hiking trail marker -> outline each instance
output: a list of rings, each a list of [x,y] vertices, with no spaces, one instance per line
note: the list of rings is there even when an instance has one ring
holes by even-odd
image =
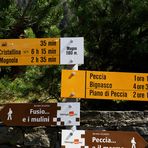
[[[86,130],[79,130],[75,131],[69,130],[62,130],[62,138],[61,142],[62,144],[61,148],[146,148],[147,145],[148,147],[148,143],[136,132],[130,132],[112,131],[104,131]]]
[[[84,38],[82,37],[68,37],[66,38],[40,38],[12,39],[0,39],[0,66],[12,66],[33,65],[46,65],[69,64],[67,65],[74,64],[83,64],[84,62]]]
[[[136,73],[116,72],[104,72],[98,71],[100,72],[94,71],[84,71],[78,70],[80,71],[68,70],[62,70],[61,92],[61,97],[72,98],[76,98],[97,99],[103,99],[124,100],[129,100],[144,101],[148,101],[148,74],[144,73]]]
[[[39,103],[35,104],[23,103],[6,104],[2,110],[0,112],[0,118],[5,125],[8,126],[52,126],[50,125],[57,126],[65,126],[80,125],[80,103],[76,102],[78,103],[42,103],[44,104]]]

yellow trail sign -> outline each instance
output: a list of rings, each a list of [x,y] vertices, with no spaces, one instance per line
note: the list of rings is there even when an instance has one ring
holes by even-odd
[[[83,64],[84,62],[84,38],[82,37],[68,37],[66,38],[47,38],[19,39],[0,39],[0,66],[9,66],[30,65],[53,65],[62,64],[60,65],[69,64],[67,65],[76,64]]]
[[[62,70],[62,76],[61,97],[71,98],[75,98],[102,99],[124,100],[148,101],[148,74],[142,73],[136,73],[116,72],[104,72],[98,71],[100,72],[94,71],[84,71]]]
[[[59,64],[59,39],[57,38],[39,38],[37,39],[4,39],[0,40],[0,66],[4,66],[23,65],[42,65],[55,64]]]

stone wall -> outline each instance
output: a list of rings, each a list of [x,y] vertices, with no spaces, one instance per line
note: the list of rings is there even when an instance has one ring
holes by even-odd
[[[100,130],[104,130],[123,131],[137,131],[144,139],[148,141],[148,111],[81,111],[81,126],[77,127],[77,129]],[[0,148],[11,148],[15,147],[32,148],[60,148],[60,140],[61,134],[60,136],[61,129],[67,128],[65,127],[7,127],[1,124],[0,129]]]
[[[86,111],[88,112],[85,111],[81,112],[81,127],[84,129],[92,129],[105,130],[124,131],[136,131],[148,141],[148,111]]]

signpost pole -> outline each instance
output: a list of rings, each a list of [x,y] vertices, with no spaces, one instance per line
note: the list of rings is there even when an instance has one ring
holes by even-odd
[[[78,70],[78,64],[74,64],[76,65],[67,65],[66,68],[68,70]],[[64,102],[77,102],[79,100],[75,98],[66,98],[65,97]],[[75,73],[72,74],[75,75]]]
[[[84,62],[84,38],[80,37],[78,38],[73,37],[69,38],[61,38],[60,42],[61,56],[60,62],[63,64],[67,63],[67,65],[63,68],[69,70],[75,70],[71,73],[71,77],[74,78],[76,74],[76,72],[73,72],[78,70],[78,64],[83,64]],[[68,99],[66,98],[64,99],[63,97],[63,102],[76,102],[78,101],[75,96],[75,92],[71,92],[70,96],[71,95],[74,97],[72,98],[69,97]],[[77,130],[76,127],[77,126],[67,126],[67,129],[71,129],[72,131],[71,135],[72,133],[73,135],[73,132]]]
[[[66,69],[71,70],[78,70],[78,64],[74,64],[76,65],[68,65]],[[64,100],[66,101],[64,102],[77,102],[79,100],[75,98],[69,98]],[[76,126],[71,126],[73,127],[67,127],[67,129],[71,129],[73,131],[71,132],[75,132],[77,129],[77,127]],[[73,73],[73,75],[74,75],[74,74]],[[73,136],[73,133],[72,134]]]
[[[65,68],[67,70],[78,70],[78,64],[74,64],[76,65],[66,65]],[[61,138],[62,134],[60,131],[57,136],[58,136],[58,139],[56,144],[56,148],[60,148],[60,144],[61,146],[60,142],[61,144]],[[64,101],[62,102],[77,102],[77,99],[75,98],[67,98],[69,99],[66,98],[62,100]],[[73,132],[77,130],[76,126],[69,126],[71,127],[67,126],[66,129],[69,129],[73,131]]]

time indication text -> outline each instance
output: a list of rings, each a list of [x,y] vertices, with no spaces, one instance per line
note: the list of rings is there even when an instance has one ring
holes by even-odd
[[[136,74],[131,75],[131,72],[129,76],[128,77],[127,73],[122,73],[120,77],[116,72],[114,76],[114,74],[110,72],[111,73],[99,72],[89,72],[89,74],[87,76],[87,88],[86,97],[91,98],[106,98],[111,99],[109,98],[118,99],[123,99],[130,98],[130,100],[135,99],[133,100],[140,99],[144,99],[148,98],[148,75],[144,74],[139,74],[139,72],[136,76]],[[127,79],[126,77],[127,75]],[[130,75],[130,79],[129,77]]]
[[[41,39],[38,38],[34,39],[11,39],[1,40],[0,47],[0,65],[3,66],[7,66],[28,65],[40,65],[55,64],[59,64],[60,47],[59,46],[59,38],[45,38]]]
[[[31,54],[38,54],[36,55],[43,54],[43,55],[46,54],[50,54],[48,55],[53,54],[57,54],[57,53],[56,49],[51,49],[41,48],[43,49],[38,50],[40,49],[31,49]]]

